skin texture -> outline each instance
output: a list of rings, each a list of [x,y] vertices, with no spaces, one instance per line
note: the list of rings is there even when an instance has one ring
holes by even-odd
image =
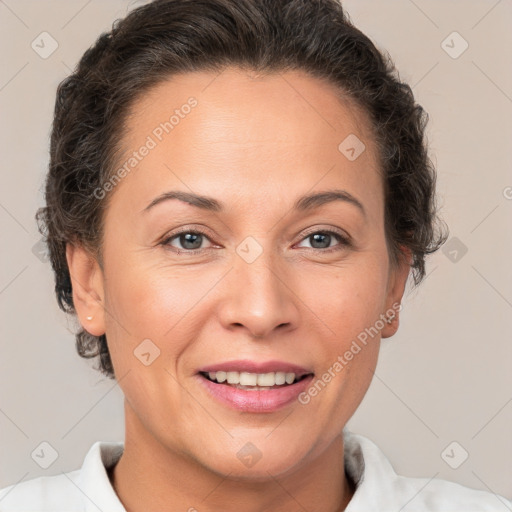
[[[203,388],[196,371],[204,366],[234,359],[280,360],[298,364],[321,376],[348,349],[358,334],[376,323],[382,313],[401,301],[410,266],[407,257],[395,269],[390,265],[384,233],[384,192],[368,120],[355,106],[341,101],[334,86],[298,71],[264,75],[228,67],[222,73],[196,72],[176,76],[145,93],[133,106],[122,142],[128,156],[142,145],[157,126],[194,96],[198,104],[114,188],[105,217],[103,269],[82,247],[68,245],[67,252],[77,314],[83,326],[94,335],[106,333],[117,380],[125,395],[126,436],[124,453],[110,477],[128,512],[171,510],[271,512],[301,510],[332,512],[344,509],[355,490],[344,474],[342,429],[368,390],[378,357],[380,338],[392,336],[398,328],[398,315],[351,360],[314,399],[305,405],[295,402],[274,413],[243,413],[215,401]],[[291,210],[300,195],[332,189],[346,189],[364,205],[365,215],[349,202],[335,201],[306,213]],[[164,201],[148,211],[141,212],[154,198],[171,189],[211,196],[225,204],[224,212],[208,212],[177,200]],[[179,236],[162,245],[180,227],[204,229],[207,234],[195,255]],[[351,132],[364,142],[366,150],[351,162],[337,148]],[[148,367],[133,355],[136,347],[148,337],[161,353]],[[249,264],[235,250],[249,236],[263,249],[258,258]],[[250,441],[263,456],[252,468],[243,465],[236,453]],[[318,244],[311,235],[331,228],[352,239],[351,247],[334,237]]]

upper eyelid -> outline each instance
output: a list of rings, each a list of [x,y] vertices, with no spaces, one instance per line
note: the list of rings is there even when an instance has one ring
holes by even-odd
[[[332,233],[337,235],[349,241],[351,240],[351,236],[344,230],[340,228],[329,227],[327,228],[318,228],[317,227],[308,229],[304,232],[303,232],[301,240],[313,234],[318,233]]]

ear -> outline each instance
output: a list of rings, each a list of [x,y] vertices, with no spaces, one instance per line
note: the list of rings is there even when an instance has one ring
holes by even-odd
[[[392,318],[390,323],[386,323],[384,328],[381,331],[381,338],[387,338],[393,336],[397,331],[399,327],[399,313],[401,309],[401,303],[405,288],[412,264],[412,255],[411,250],[401,245],[401,255],[397,266],[390,269],[387,292],[386,303],[386,310]],[[392,317],[393,313],[396,316]]]
[[[78,318],[82,326],[91,334],[95,336],[100,336],[105,333],[105,317],[104,300],[103,273],[95,257],[80,245],[75,245],[68,243],[66,247],[66,256],[71,279],[73,302]],[[90,320],[86,317],[93,317]]]

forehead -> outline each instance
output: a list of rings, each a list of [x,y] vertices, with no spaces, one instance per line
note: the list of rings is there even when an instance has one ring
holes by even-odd
[[[225,193],[228,182],[239,187],[234,193],[244,188],[254,190],[254,202],[271,200],[270,189],[281,195],[285,190],[295,196],[309,189],[346,185],[354,192],[364,195],[381,195],[375,146],[367,114],[346,98],[334,85],[299,71],[265,74],[229,67],[221,72],[204,71],[180,74],[158,84],[143,94],[132,106],[126,121],[122,142],[126,158],[150,139],[153,147],[126,180],[133,192],[149,200],[165,186],[211,195]],[[356,151],[364,150],[357,159],[347,158],[346,150],[355,145]]]
[[[342,91],[326,80],[314,77],[301,70],[262,73],[230,67],[220,71],[201,71],[177,74],[145,91],[131,106],[127,124],[129,131],[126,135],[128,140],[131,133],[139,131],[150,132],[154,126],[154,122],[169,120],[173,113],[185,105],[190,98],[196,99],[202,115],[190,116],[195,128],[205,128],[206,141],[217,141],[221,138],[236,144],[272,143],[288,142],[294,134],[298,143],[316,138],[326,138],[328,131],[337,138],[351,129],[367,140],[372,135],[368,114]],[[225,130],[219,131],[221,119]],[[246,128],[240,131],[240,120]],[[276,129],[282,132],[276,140]],[[213,122],[217,130],[209,130]],[[178,137],[181,130],[173,130]],[[236,125],[237,131],[229,130]]]

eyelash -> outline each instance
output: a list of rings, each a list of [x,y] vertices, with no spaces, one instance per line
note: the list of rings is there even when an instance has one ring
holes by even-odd
[[[323,253],[329,253],[352,247],[353,245],[349,237],[345,236],[338,232],[330,229],[316,229],[305,234],[300,241],[304,240],[315,234],[322,233],[320,234],[334,235],[340,243],[333,247],[321,249],[313,248],[304,248],[314,251],[319,251]],[[199,234],[204,236],[211,242],[213,243],[207,233],[199,228],[191,229],[185,228],[176,232],[165,238],[160,244],[168,248],[178,254],[184,254],[184,253],[193,255],[205,250],[211,249],[212,248],[200,249],[178,249],[170,245],[171,241],[183,234]]]

